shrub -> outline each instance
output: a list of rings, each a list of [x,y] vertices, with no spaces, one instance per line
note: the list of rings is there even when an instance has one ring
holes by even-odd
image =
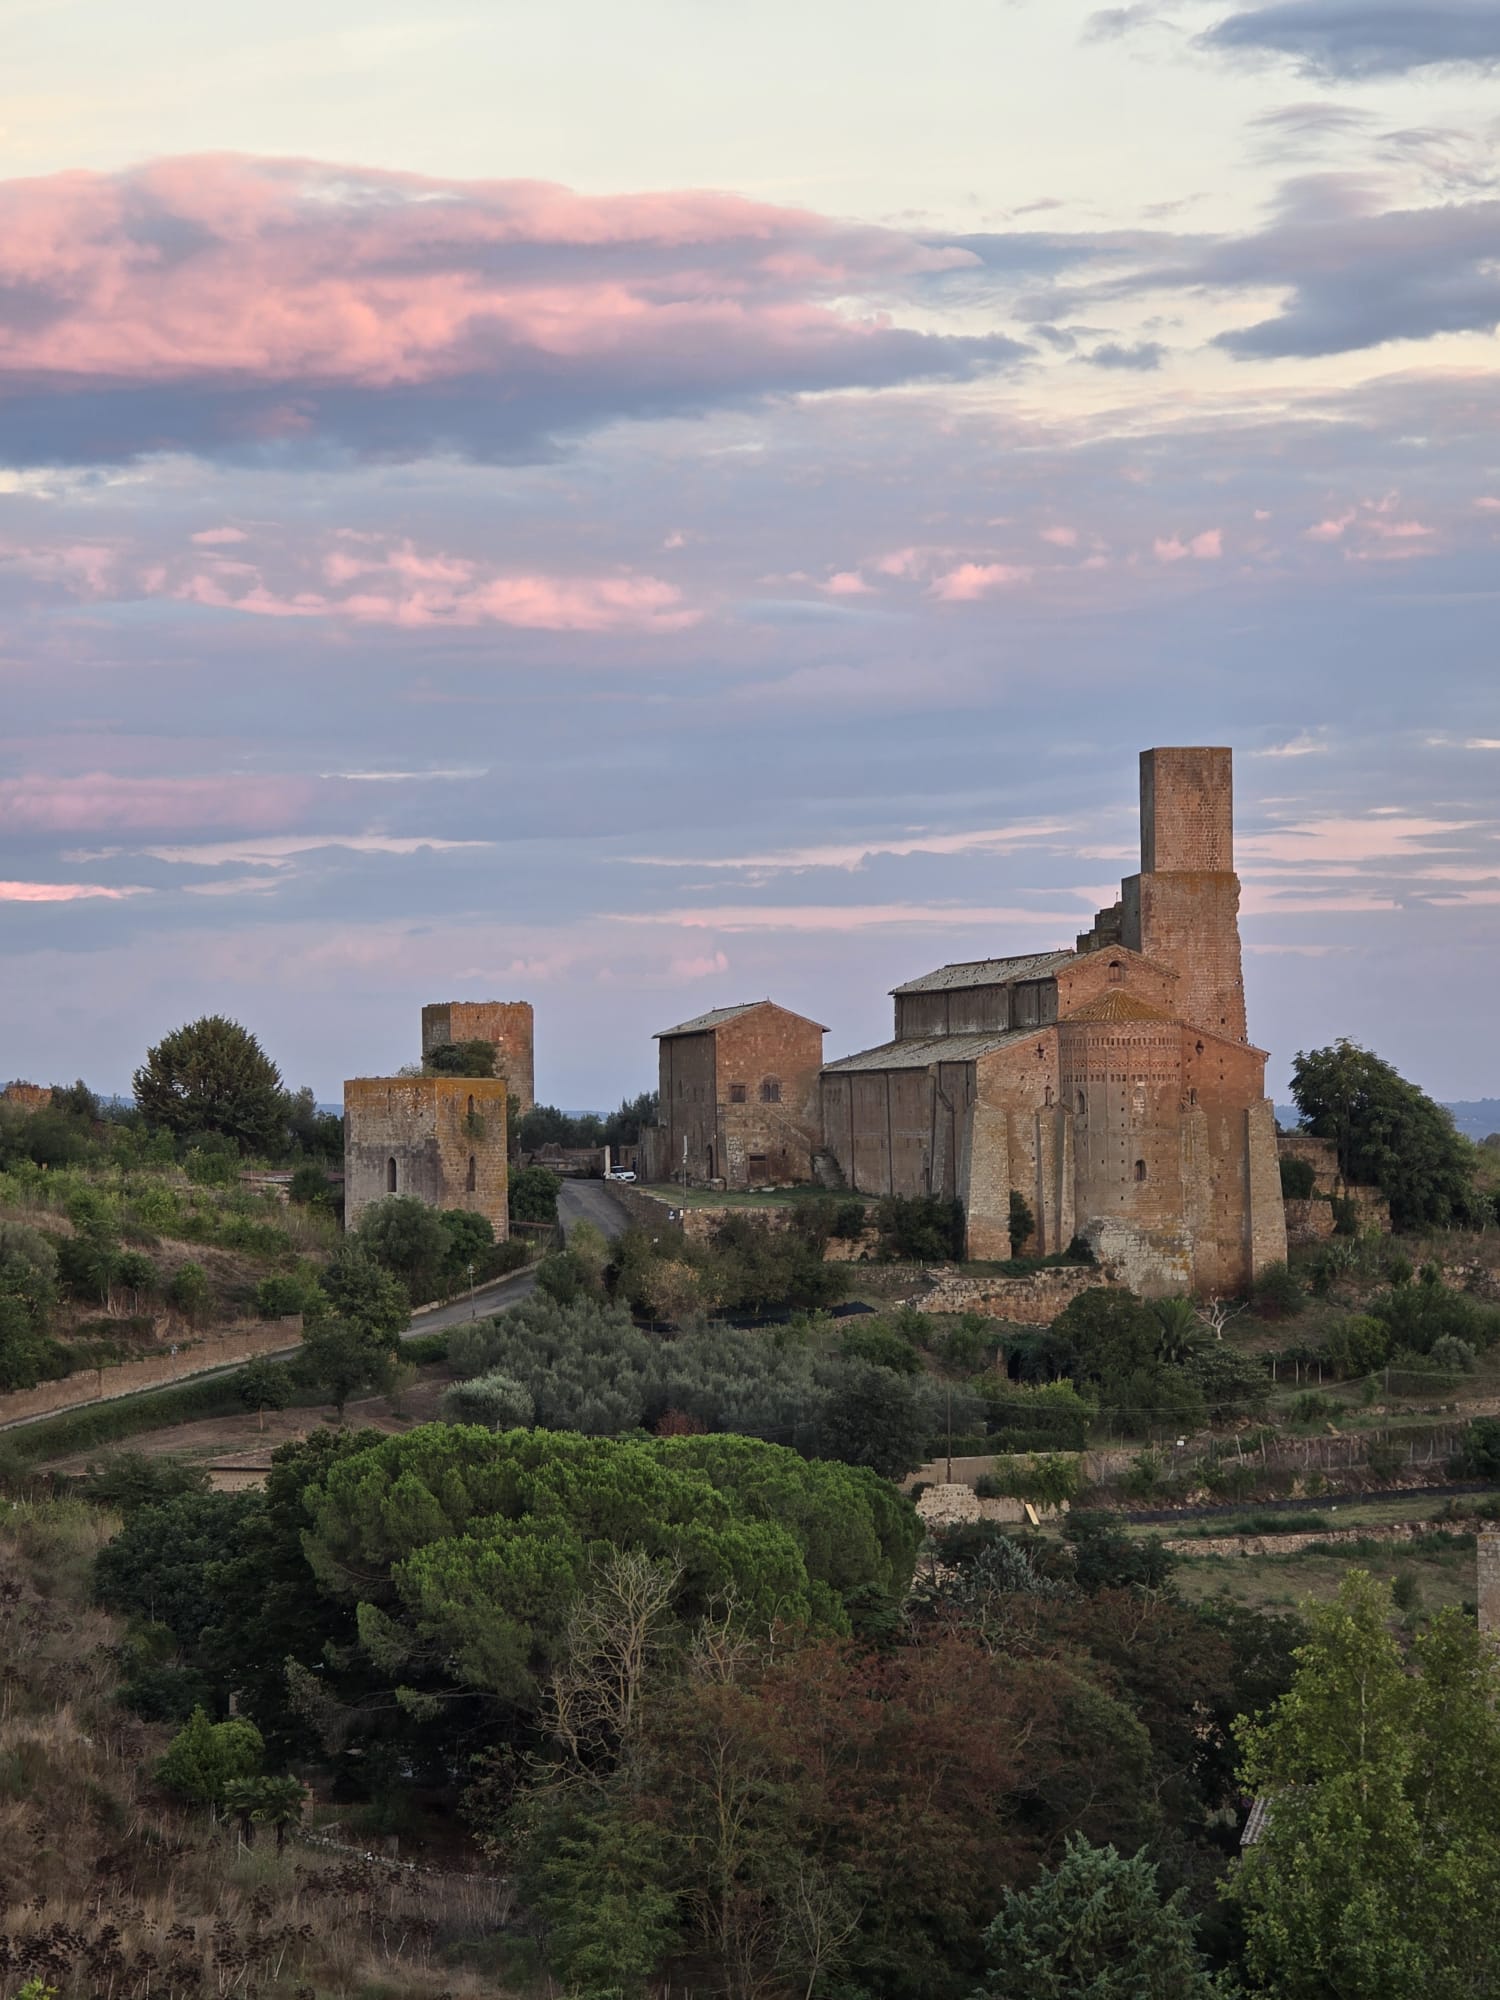
[[[305,1279],[295,1274],[271,1274],[261,1280],[256,1289],[255,1302],[257,1313],[267,1319],[293,1316],[303,1312],[308,1288]]]
[[[237,1782],[258,1775],[264,1755],[264,1744],[258,1729],[250,1722],[239,1717],[213,1724],[201,1707],[195,1709],[187,1724],[176,1736],[156,1768],[156,1780],[167,1789],[193,1801],[222,1808],[229,1788]]]
[[[840,1344],[840,1354],[847,1359],[867,1361],[901,1375],[913,1375],[922,1371],[920,1358],[909,1342],[884,1322],[877,1319],[853,1326],[844,1334]]]
[[[1500,1418],[1481,1417],[1470,1421],[1450,1463],[1450,1468],[1457,1478],[1500,1479]]]
[[[1440,1337],[1434,1342],[1430,1357],[1435,1366],[1448,1373],[1459,1374],[1472,1373],[1478,1364],[1474,1346],[1455,1335],[1448,1334]]]
[[[293,1204],[331,1206],[333,1195],[332,1185],[324,1168],[317,1163],[308,1161],[297,1166],[292,1175],[289,1190],[289,1199]]]
[[[197,1325],[206,1314],[212,1299],[212,1288],[206,1272],[200,1264],[190,1260],[180,1265],[169,1280],[166,1290],[167,1303],[181,1313],[193,1325]]]
[[[546,1168],[535,1165],[521,1169],[512,1176],[509,1185],[509,1212],[512,1220],[530,1222],[556,1222],[557,1202],[562,1182],[560,1177]]]
[[[1253,1279],[1250,1292],[1252,1308],[1260,1317],[1271,1320],[1281,1320],[1297,1316],[1303,1309],[1305,1301],[1301,1287],[1284,1262],[1278,1261],[1268,1265]]]
[[[1366,1446],[1366,1462],[1373,1475],[1379,1480],[1389,1480],[1398,1476],[1408,1464],[1408,1453],[1405,1446],[1389,1440],[1371,1439]]]
[[[880,1239],[880,1254],[888,1260],[922,1262],[954,1261],[962,1256],[964,1239],[964,1215],[960,1202],[929,1195],[908,1197],[887,1197],[876,1206],[875,1223]]]
[[[1351,1315],[1336,1326],[1328,1338],[1325,1351],[1327,1361],[1339,1375],[1348,1378],[1369,1374],[1386,1363],[1392,1348],[1392,1338],[1389,1328],[1380,1320],[1369,1315]]]
[[[443,1404],[444,1415],[452,1422],[479,1424],[496,1431],[528,1426],[535,1420],[535,1401],[525,1386],[506,1374],[495,1372],[456,1385],[447,1392]]]
[[[1288,1200],[1307,1200],[1313,1196],[1316,1183],[1316,1174],[1311,1162],[1299,1157],[1283,1157],[1280,1161],[1280,1178],[1283,1197]]]
[[[1024,1194],[1012,1188],[1009,1196],[1008,1213],[1008,1230],[1012,1258],[1022,1256],[1035,1230],[1035,1217],[1032,1209]]]
[[[1081,1484],[1081,1469],[1077,1459],[1053,1454],[998,1463],[989,1481],[996,1491],[1039,1504],[1056,1507],[1075,1499]]]

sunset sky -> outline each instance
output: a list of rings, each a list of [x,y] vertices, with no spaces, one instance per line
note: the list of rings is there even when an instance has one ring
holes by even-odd
[[[202,1011],[234,1014],[318,1096],[415,1058],[422,1001],[499,996],[535,1003],[540,1097],[602,1107],[655,1081],[653,1031],[714,1005],[769,995],[828,1024],[830,1058],[888,1035],[888,987],[944,961],[1067,944],[1135,862],[1137,750],[1157,742],[1234,746],[1250,1023],[1281,1097],[1292,1052],[1349,1033],[1444,1098],[1500,1094],[1500,7],[1491,0],[1154,0],[1101,10],[1067,0],[656,0],[409,6],[347,0],[0,0],[0,1073],[124,1088],[148,1041]]]

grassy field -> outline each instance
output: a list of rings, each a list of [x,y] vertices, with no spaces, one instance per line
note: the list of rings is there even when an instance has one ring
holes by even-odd
[[[1223,1594],[1256,1611],[1289,1611],[1305,1600],[1331,1600],[1351,1572],[1361,1568],[1382,1580],[1396,1584],[1403,1576],[1414,1581],[1401,1589],[1417,1593],[1408,1608],[1429,1614],[1452,1605],[1473,1604],[1476,1592],[1474,1547],[1426,1550],[1395,1544],[1327,1553],[1311,1552],[1279,1556],[1179,1558],[1173,1579],[1184,1598],[1195,1602]]]

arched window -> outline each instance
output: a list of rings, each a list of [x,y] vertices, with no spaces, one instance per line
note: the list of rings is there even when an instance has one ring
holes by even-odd
[[[467,1118],[472,1121],[475,1116],[476,1107],[474,1094],[470,1093],[467,1100]]]
[[[465,1185],[466,1191],[471,1192],[475,1191],[477,1183],[476,1170],[476,1160],[474,1155],[469,1155],[468,1160]]]
[[[397,1171],[397,1162],[394,1156],[388,1157],[386,1172],[386,1184],[388,1193],[396,1193],[398,1184]]]
[[[1144,1159],[1137,1159],[1134,1168],[1134,1177],[1137,1183],[1145,1182],[1147,1178],[1147,1165]]]
[[[1048,1085],[1044,1087],[1044,1108],[1051,1108],[1053,1104],[1053,1091],[1052,1086]]]
[[[1078,1115],[1085,1115],[1087,1108],[1086,1092],[1081,1088],[1077,1091],[1076,1106]]]
[[[762,1082],[760,1092],[761,1101],[766,1104],[779,1104],[781,1100],[781,1085],[779,1079],[775,1077],[767,1077]]]
[[[1117,985],[1123,983],[1123,964],[1119,961],[1110,961],[1108,969],[1108,980],[1110,984]]]

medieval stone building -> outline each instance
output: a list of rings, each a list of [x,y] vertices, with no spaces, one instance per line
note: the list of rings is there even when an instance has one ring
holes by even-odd
[[[1023,1196],[1036,1222],[1031,1251],[1054,1253],[1080,1235],[1145,1293],[1233,1291],[1287,1251],[1273,1111],[1263,1092],[1266,1055],[1247,1041],[1233,853],[1231,755],[1227,749],[1168,747],[1141,756],[1141,869],[1072,949],[947,966],[895,989],[894,1037],[888,1043],[826,1066],[821,1085],[822,1140],[851,1187],[868,1194],[941,1194],[963,1203],[971,1258],[1011,1255],[1011,1194]]]
[[[505,1076],[522,1115],[534,1107],[534,1026],[532,1005],[527,1002],[477,1001],[426,1004],[421,1011],[421,1052],[424,1060],[440,1046],[471,1041],[491,1042],[496,1048],[495,1074]]]
[[[465,1209],[487,1217],[499,1242],[508,1237],[507,1100],[509,1081],[505,1076],[485,1079],[423,1075],[349,1080],[344,1085],[345,1149],[345,1227],[353,1229],[366,1207],[391,1195],[413,1196],[438,1209]]]
[[[659,1124],[641,1131],[642,1174],[649,1180],[721,1181],[731,1189],[810,1180],[819,1138],[819,1081],[824,1027],[768,1000],[717,1008],[659,1034]]]

